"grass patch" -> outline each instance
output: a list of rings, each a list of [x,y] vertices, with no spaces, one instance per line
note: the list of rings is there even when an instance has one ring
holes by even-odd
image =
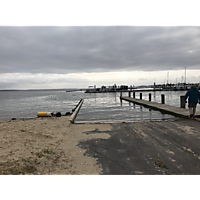
[[[35,173],[37,170],[36,164],[37,166],[39,163],[37,159],[25,158],[27,159],[21,158],[23,159],[10,161],[4,162],[0,162],[0,171],[1,175],[12,175],[29,174],[35,174]]]
[[[35,153],[31,152],[32,153],[32,157],[19,158],[18,160],[9,160],[5,162],[0,162],[0,175],[23,175],[28,174],[32,175],[39,174],[49,174],[58,166],[62,166],[62,164],[60,161],[61,158],[66,158],[64,152],[56,149],[43,149],[40,151]]]
[[[48,159],[51,158],[49,157],[55,154],[55,152],[51,149],[43,149],[43,150],[37,153],[36,154],[38,158],[45,157]]]

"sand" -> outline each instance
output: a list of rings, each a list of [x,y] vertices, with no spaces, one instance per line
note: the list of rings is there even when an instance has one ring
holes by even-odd
[[[93,138],[102,138],[106,139],[110,137],[107,133],[89,134],[83,134],[87,131],[92,131],[97,128],[101,131],[108,131],[111,129],[111,125],[107,124],[72,124],[68,121],[69,117],[67,116],[60,117],[49,117],[29,119],[21,119],[6,121],[0,121],[0,174],[6,174],[45,175],[51,174],[60,175],[65,175],[102,174],[102,167],[98,165],[97,160],[84,154],[87,151],[77,146],[81,140],[89,140]]]

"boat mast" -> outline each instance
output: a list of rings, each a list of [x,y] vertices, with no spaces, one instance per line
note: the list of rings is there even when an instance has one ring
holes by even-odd
[[[169,75],[169,71],[167,74],[167,84],[168,86]]]
[[[186,87],[186,66],[185,68],[185,89]]]
[[[186,66],[185,68],[185,85],[186,83]]]

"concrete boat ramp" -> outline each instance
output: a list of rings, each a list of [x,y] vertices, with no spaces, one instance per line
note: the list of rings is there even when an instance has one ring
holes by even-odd
[[[157,121],[125,123],[107,124],[90,124],[90,130],[84,131],[89,124],[71,124],[75,128],[80,128],[83,135],[91,136],[91,139],[79,141],[78,146],[85,150],[85,155],[96,159],[98,164],[102,169],[102,174],[107,175],[184,175],[200,175],[200,123],[196,120],[183,118],[173,121]]]
[[[180,117],[188,118],[189,114],[189,111],[186,109],[173,106],[168,105],[155,102],[139,99],[128,97],[121,97],[121,100],[129,101],[130,102],[141,105],[147,107],[157,110],[161,111],[162,113],[166,113],[174,115]],[[196,112],[196,117],[200,117],[200,112]]]
[[[200,118],[192,119],[187,119],[189,112],[185,109],[167,105],[128,97],[121,97],[121,100],[124,100],[138,104],[167,113],[169,113],[181,117],[183,117],[175,120],[161,121],[146,121],[127,123],[99,124],[91,124],[91,131],[82,131],[82,134],[97,136],[92,139],[81,141],[77,145],[85,150],[85,155],[95,158],[102,169],[102,174],[107,175],[200,175]],[[97,138],[100,134],[109,135],[109,137],[103,138]],[[88,124],[76,124],[77,127],[82,126],[81,131]],[[200,116],[199,111],[196,116]]]

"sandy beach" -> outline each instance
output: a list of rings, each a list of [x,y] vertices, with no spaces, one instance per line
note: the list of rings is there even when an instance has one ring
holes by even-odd
[[[100,125],[96,124],[72,124],[68,121],[69,117],[65,116],[58,118],[54,117],[44,118],[20,119],[0,122],[0,174],[34,174],[39,175],[44,174],[71,174],[75,175],[82,174],[101,174],[102,170],[101,166],[97,164],[97,160],[84,154],[86,151],[76,145],[81,141],[82,141],[94,138],[108,139],[110,136],[102,131],[109,131],[111,127],[109,124]],[[85,132],[94,130],[97,127],[102,133],[96,134],[82,134]]]

